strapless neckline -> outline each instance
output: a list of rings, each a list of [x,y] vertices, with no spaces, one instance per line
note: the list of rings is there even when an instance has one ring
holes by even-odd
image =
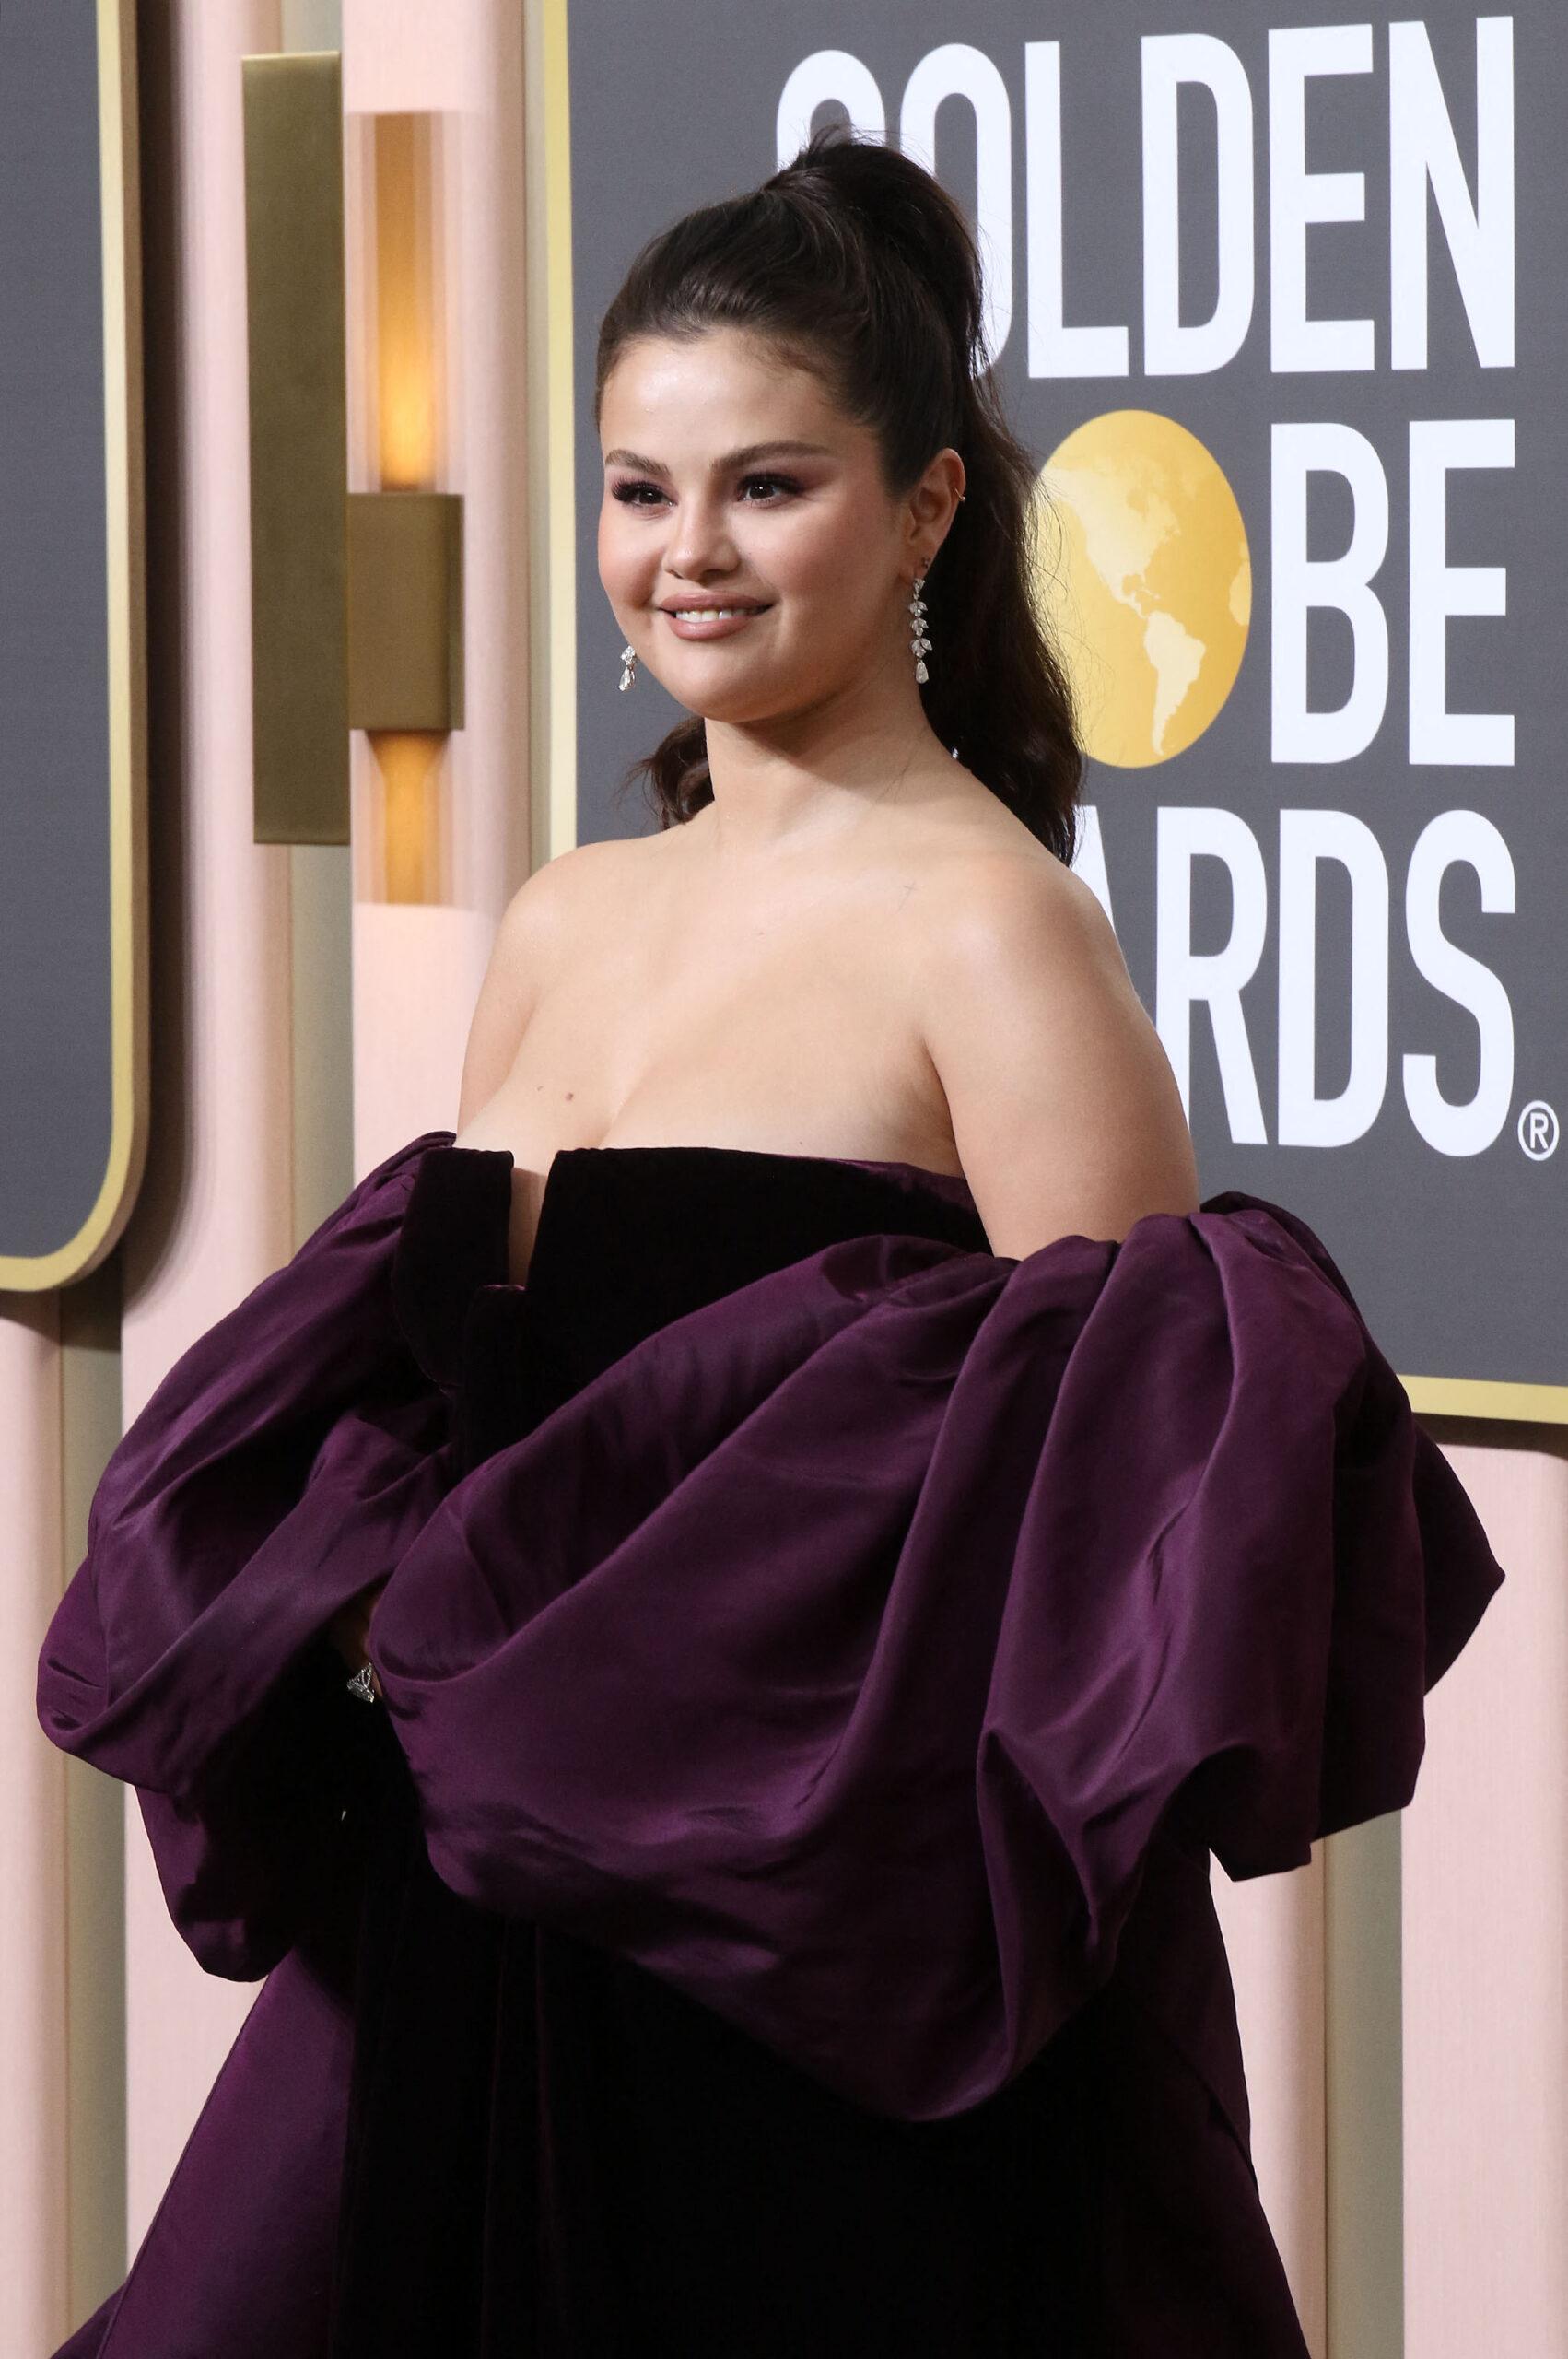
[[[547,1190],[554,1171],[563,1161],[610,1156],[724,1157],[754,1165],[765,1163],[787,1167],[820,1167],[905,1175],[970,1206],[976,1202],[964,1174],[944,1173],[904,1159],[857,1157],[722,1144],[614,1143],[558,1149],[545,1173],[544,1185]],[[509,1150],[502,1150],[515,1166]]]
[[[544,1175],[527,1273],[510,1278],[509,1234],[516,1159],[510,1148],[460,1145],[449,1129],[424,1135],[393,1259],[392,1287],[401,1324],[426,1375],[450,1387],[456,1384],[470,1310],[486,1321],[524,1320],[533,1346],[554,1329],[578,1371],[698,1303],[846,1238],[876,1235],[932,1238],[972,1252],[990,1250],[967,1180],[901,1158],[854,1157],[719,1144],[614,1143],[557,1149]]]
[[[909,1187],[923,1188],[949,1203],[979,1215],[974,1194],[963,1174],[946,1173],[905,1159],[858,1157],[723,1144],[675,1143],[612,1143],[557,1149],[544,1177],[536,1219],[541,1224],[558,1170],[587,1169],[610,1159],[662,1158],[716,1161],[722,1159],[759,1171],[766,1166],[780,1169],[860,1171],[872,1178],[889,1177]],[[504,1161],[509,1179],[518,1167],[511,1149],[462,1146],[450,1132],[436,1134],[437,1144],[450,1156]]]

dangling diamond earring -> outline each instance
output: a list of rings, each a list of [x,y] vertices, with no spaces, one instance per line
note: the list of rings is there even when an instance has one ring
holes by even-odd
[[[632,687],[636,678],[638,657],[634,647],[628,642],[620,652],[623,668],[618,686],[623,693]]]
[[[926,576],[921,575],[915,580],[908,611],[914,618],[914,633],[911,642],[911,651],[916,656],[915,677],[917,683],[924,684],[930,675],[924,659],[931,645],[930,639],[924,635],[926,605],[921,595]]]

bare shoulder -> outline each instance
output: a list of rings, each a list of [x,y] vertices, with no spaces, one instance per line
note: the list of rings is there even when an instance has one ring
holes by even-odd
[[[610,839],[568,848],[536,868],[511,898],[498,928],[497,948],[506,957],[526,957],[533,952],[566,946],[576,924],[591,918],[624,888],[638,846],[634,840]]]
[[[1032,843],[1026,848],[986,842],[952,851],[932,863],[925,888],[926,914],[939,967],[949,974],[967,972],[977,985],[997,982],[1005,972],[1062,981],[1070,969],[1119,994],[1138,999],[1112,922],[1093,888],[1048,851]]]
[[[951,940],[955,950],[1005,954],[1018,931],[1034,937],[1044,925],[1047,938],[1064,949],[1120,966],[1120,952],[1113,928],[1093,889],[1036,837],[1008,804],[956,762],[933,782],[933,792],[914,809],[895,838],[898,854],[917,879],[922,928],[934,926]]]
[[[1196,1165],[1181,1098],[1160,1038],[1133,984],[1113,927],[1093,889],[1052,855],[985,846],[955,852],[932,877],[920,1006],[924,1041],[945,1096],[959,1154],[996,1251],[1021,1257],[1067,1233],[1117,1239],[1150,1212],[1191,1212],[1199,1203]]]
[[[612,917],[626,896],[638,844],[635,841],[611,840],[570,848],[540,865],[513,894],[500,920],[473,1017],[462,1076],[458,1126],[460,1133],[496,1094],[509,1073],[529,1022],[550,981]]]
[[[568,848],[536,868],[510,899],[498,926],[490,965],[513,999],[521,995],[530,1008],[544,984],[569,960],[618,922],[622,910],[633,907],[657,839],[612,839]]]

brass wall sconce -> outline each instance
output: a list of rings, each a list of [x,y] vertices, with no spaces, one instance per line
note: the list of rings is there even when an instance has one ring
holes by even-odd
[[[255,841],[345,845],[349,840],[349,729],[441,735],[463,724],[462,503],[460,496],[417,486],[355,493],[348,491],[342,60],[336,53],[254,55],[243,61],[251,475]]]

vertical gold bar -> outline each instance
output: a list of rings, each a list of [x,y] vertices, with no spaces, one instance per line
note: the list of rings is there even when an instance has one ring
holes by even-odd
[[[255,841],[345,844],[349,839],[346,579],[346,407],[341,61],[337,53],[262,55],[243,60],[250,408]]]
[[[530,865],[538,865],[578,841],[575,448],[578,427],[573,376],[572,208],[568,0],[536,0],[524,11],[528,372],[526,393],[530,495]]]

